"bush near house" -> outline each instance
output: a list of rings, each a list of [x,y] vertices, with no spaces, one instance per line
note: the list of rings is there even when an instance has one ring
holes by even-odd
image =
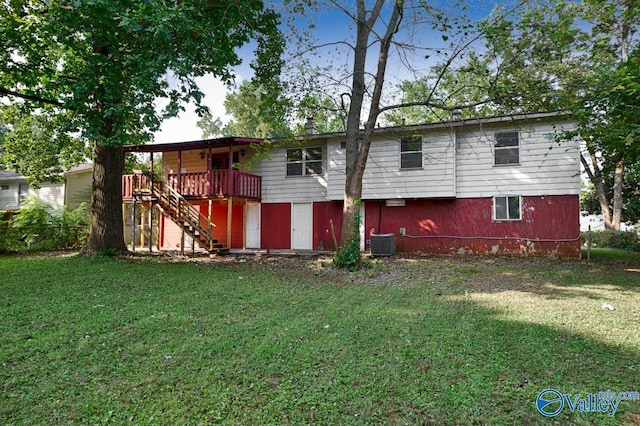
[[[623,231],[605,230],[603,231],[591,231],[591,237],[592,245],[598,247],[603,247],[640,252],[640,240],[637,233],[633,231]],[[588,236],[586,231],[583,235],[583,239],[586,243]]]
[[[74,210],[69,210],[66,206],[60,211],[56,211],[48,204],[32,196],[23,202],[22,209],[14,216],[0,215],[4,219],[0,219],[0,252],[17,252],[66,249],[76,249],[82,247],[88,235],[89,216],[85,205],[80,206]]]

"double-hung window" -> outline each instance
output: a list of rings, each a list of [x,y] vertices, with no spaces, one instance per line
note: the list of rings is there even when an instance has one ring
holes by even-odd
[[[519,164],[519,133],[516,131],[508,131],[506,132],[499,132],[495,133],[494,160],[494,165]]]
[[[496,196],[494,199],[494,220],[498,221],[521,220],[521,196]]]
[[[296,148],[287,150],[287,176],[296,176],[319,175],[323,174],[323,151],[322,147],[309,147],[307,148]]]
[[[401,138],[400,147],[400,169],[413,169],[422,168],[422,137],[418,136],[414,136],[410,137],[405,137]]]

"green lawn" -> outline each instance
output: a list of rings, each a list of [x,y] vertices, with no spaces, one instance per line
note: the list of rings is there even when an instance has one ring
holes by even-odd
[[[550,387],[567,394],[592,394],[601,391],[640,391],[640,260],[594,261],[475,257],[394,258],[371,262],[370,268],[354,273],[335,270],[328,259],[251,258],[190,261],[142,258],[114,260],[67,255],[0,257],[0,424],[260,424],[573,424],[640,424],[640,401],[622,401],[615,415],[573,412],[567,407],[551,421],[539,414],[534,403],[539,392]],[[615,310],[602,310],[603,301],[615,306]]]

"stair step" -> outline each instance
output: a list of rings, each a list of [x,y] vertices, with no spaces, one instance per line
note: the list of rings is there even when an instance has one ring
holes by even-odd
[[[230,253],[229,248],[224,247],[222,248],[215,248],[211,250],[208,250],[210,255],[212,256],[221,255],[226,255]]]

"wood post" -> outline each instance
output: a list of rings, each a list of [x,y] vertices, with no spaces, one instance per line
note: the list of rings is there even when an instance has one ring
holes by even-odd
[[[231,248],[232,225],[232,211],[233,199],[229,196],[227,203],[227,248]]]
[[[136,204],[135,199],[132,204],[132,216],[131,225],[132,229],[131,234],[131,238],[132,252],[135,252],[136,242]]]

